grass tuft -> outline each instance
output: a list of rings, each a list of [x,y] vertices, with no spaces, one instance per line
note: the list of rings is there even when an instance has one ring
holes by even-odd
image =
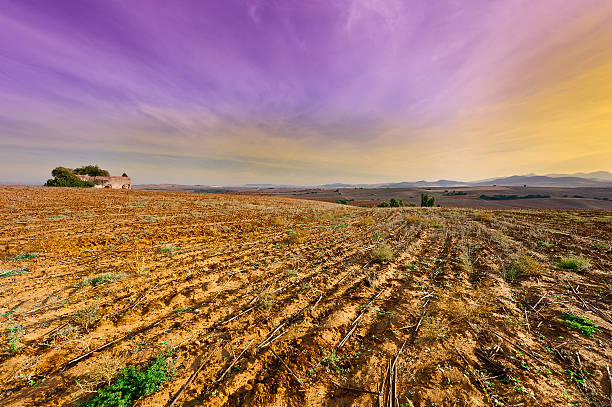
[[[126,275],[122,273],[105,273],[107,274],[100,275],[86,279],[76,284],[75,287],[78,288],[84,286],[92,286],[94,287],[126,277]]]
[[[371,250],[371,254],[373,259],[382,263],[388,262],[394,260],[394,254],[391,247],[385,243],[381,243]]]
[[[526,255],[522,255],[512,262],[512,263],[505,271],[505,278],[510,282],[522,277],[527,277],[536,276],[540,274],[541,270],[541,265],[538,261],[531,257]]]
[[[587,258],[576,256],[566,257],[562,258],[558,265],[562,269],[566,270],[579,271],[583,271],[589,268],[591,262]]]

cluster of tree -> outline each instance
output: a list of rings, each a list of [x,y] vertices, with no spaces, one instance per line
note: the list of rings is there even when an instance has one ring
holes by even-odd
[[[441,195],[446,196],[462,196],[467,195],[467,192],[463,191],[457,191],[453,190],[449,192],[448,190],[445,190],[445,193]]]
[[[508,200],[525,199],[546,198],[550,198],[550,195],[533,194],[523,195],[486,195],[482,194],[484,195],[480,195],[480,199],[487,200]]]
[[[388,202],[383,202],[377,205],[379,207],[400,207],[404,206],[403,202],[404,201],[400,200],[399,201],[394,198],[390,198],[392,199]]]
[[[430,197],[429,195],[425,193],[421,193],[421,207],[434,207],[435,205],[435,197],[433,196]]]
[[[51,174],[54,178],[47,180],[44,186],[57,187],[93,187],[95,183],[81,180],[74,174],[82,175],[99,176],[109,176],[109,172],[100,168],[96,165],[89,165],[74,169],[63,167],[57,167],[52,170]]]
[[[80,167],[73,170],[74,174],[80,175],[99,176],[106,176],[106,177],[110,176],[110,175],[109,171],[102,169],[97,165],[88,165],[86,166]]]
[[[335,202],[341,204],[347,205],[351,202],[355,200],[353,199],[338,199],[340,200],[336,200]]]

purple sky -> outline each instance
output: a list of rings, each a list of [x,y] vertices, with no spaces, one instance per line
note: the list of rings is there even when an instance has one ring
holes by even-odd
[[[612,46],[612,2],[592,0],[425,1],[365,0],[256,0],[182,1],[0,0],[0,181],[43,182],[55,165],[78,166],[94,162],[116,174],[127,171],[136,183],[165,182],[206,184],[368,182],[447,178],[471,179],[519,173],[612,170]]]

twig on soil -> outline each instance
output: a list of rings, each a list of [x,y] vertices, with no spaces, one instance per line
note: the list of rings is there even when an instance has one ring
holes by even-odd
[[[612,324],[612,318],[609,316],[604,312],[598,308],[589,303],[582,298],[577,291],[569,282],[565,281],[566,283],[570,288],[575,297],[579,299],[582,303],[585,308],[597,314],[601,317],[608,322]]]
[[[222,374],[215,382],[214,384],[218,384],[231,369],[234,365],[243,355],[248,349],[250,347],[254,340],[251,340],[249,343],[236,359],[235,358],[225,371]]]
[[[274,351],[272,347],[269,347],[270,350],[274,355],[282,364],[289,372],[302,387],[303,385],[303,383],[298,377],[290,368],[278,354]]]
[[[547,367],[548,367],[548,365],[530,351],[526,349],[514,342],[497,333],[496,332],[491,330],[490,332],[512,345],[516,347],[523,352],[530,356],[534,359],[539,362],[543,365]]]
[[[151,291],[155,289],[159,284],[158,282],[156,285],[151,288],[147,290],[137,298],[137,300],[131,305],[126,308],[122,311],[119,313],[124,313],[136,307],[141,300]]]
[[[218,349],[222,342],[222,340],[217,343],[215,347],[208,355],[200,364],[198,368],[192,374],[184,385],[180,389],[170,403],[168,407],[173,407],[180,397],[185,390],[210,359],[216,350]]]
[[[368,394],[372,394],[378,396],[380,396],[380,392],[377,391],[377,392],[364,389],[350,387],[344,386],[330,379],[330,382],[341,389],[349,391],[359,392]]]
[[[245,314],[255,308],[256,307],[252,306],[233,317],[219,324],[222,325],[223,325],[230,322],[239,317]]]
[[[606,369],[609,381],[610,387],[610,406],[612,406],[612,376],[610,372],[610,369],[608,364],[606,364]]]
[[[459,351],[456,347],[454,348],[456,352],[466,364],[466,368],[470,374],[471,375],[476,379],[481,387],[483,392],[484,392],[488,402],[490,403],[491,402],[490,397],[487,391],[487,388],[482,380],[482,378],[478,375],[470,368],[470,364],[467,360]]]

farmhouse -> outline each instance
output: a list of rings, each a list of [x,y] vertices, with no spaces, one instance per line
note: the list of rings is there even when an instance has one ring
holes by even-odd
[[[85,181],[94,182],[94,188],[122,189],[131,189],[131,178],[124,173],[122,176],[104,176],[76,175],[80,180]]]

